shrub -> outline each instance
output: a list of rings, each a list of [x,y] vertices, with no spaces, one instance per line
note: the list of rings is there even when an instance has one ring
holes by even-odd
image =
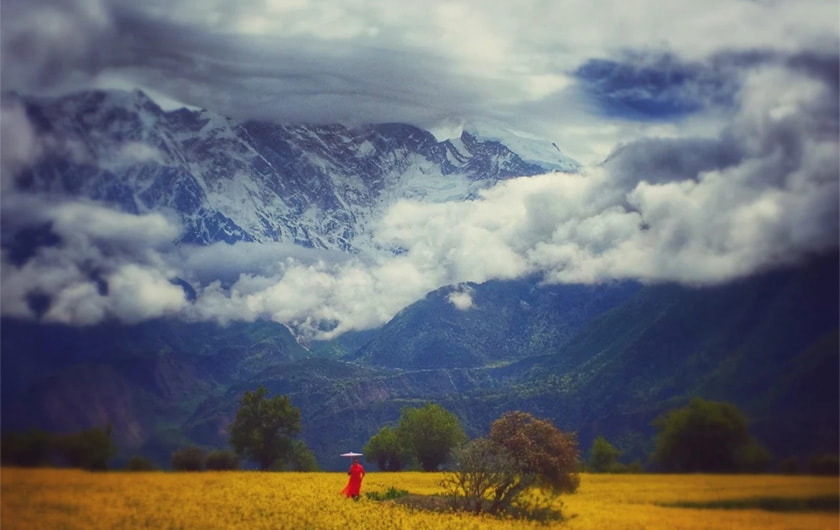
[[[140,456],[133,456],[127,462],[124,469],[128,471],[152,471],[158,468],[148,459],[144,457]]]
[[[488,439],[479,438],[453,451],[454,471],[445,473],[442,484],[453,509],[475,513],[487,512],[497,514],[509,507],[516,497],[535,482],[533,474],[523,473],[520,464],[509,451],[502,446]]]
[[[62,456],[64,461],[68,466],[91,470],[108,470],[108,461],[117,451],[116,446],[112,443],[110,426],[105,429],[99,428],[93,428],[71,434],[58,436],[54,441],[54,446],[57,452]]]
[[[840,460],[837,455],[833,454],[827,453],[812,456],[809,461],[809,473],[817,475],[838,475],[840,472]]]
[[[207,470],[216,471],[225,471],[238,469],[239,464],[239,460],[237,456],[232,450],[215,450],[208,453],[205,460],[205,466]]]
[[[365,493],[365,496],[370,499],[376,501],[391,500],[400,498],[408,496],[409,492],[405,490],[398,489],[392,486],[387,490],[383,493],[377,492],[369,492]]]
[[[644,473],[645,471],[644,467],[640,460],[635,460],[626,467],[625,472],[631,474],[637,474]]]
[[[779,461],[778,466],[778,471],[783,474],[793,475],[794,474],[798,474],[800,471],[800,466],[799,459],[794,456],[790,456]]]
[[[172,469],[180,471],[199,471],[203,470],[205,463],[205,452],[200,448],[193,445],[178,450],[172,453],[171,460]]]
[[[747,442],[735,450],[736,471],[754,473],[764,471],[772,460],[772,455],[767,449],[751,437]]]
[[[47,432],[35,429],[30,429],[22,433],[8,433],[3,435],[0,450],[3,465],[26,467],[36,467],[49,465],[53,443],[51,435]]]

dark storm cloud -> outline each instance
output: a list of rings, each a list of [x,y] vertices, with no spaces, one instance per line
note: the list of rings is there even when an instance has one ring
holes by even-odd
[[[605,162],[605,166],[610,172],[613,179],[631,188],[643,180],[653,184],[689,179],[696,180],[701,172],[722,170],[737,164],[742,161],[744,154],[737,144],[725,139],[683,138],[675,139],[651,138],[637,141],[617,149]]]
[[[819,51],[836,49],[836,10],[818,1],[796,5],[715,1],[705,5],[652,0],[632,6],[618,1],[597,6],[574,1],[558,5],[532,0],[509,4],[466,0],[459,2],[396,3],[359,0],[332,2],[245,0],[238,2],[207,0],[199,5],[178,0],[136,2],[125,0],[2,0],[2,81],[4,90],[59,93],[89,87],[144,88],[154,96],[213,110],[235,118],[261,118],[300,122],[353,122],[404,121],[427,127],[491,116],[527,131],[546,135],[575,156],[578,152],[603,158],[619,140],[624,142],[638,120],[662,124],[730,102],[739,81],[736,69],[750,67],[767,55],[801,56],[802,68],[823,68],[812,61]],[[741,19],[755,22],[745,27]]]
[[[2,73],[2,82],[4,90],[32,91],[63,84],[75,73],[90,75],[107,65],[111,47],[101,46],[114,38],[111,16],[99,3],[79,0],[45,0],[36,2],[3,1],[0,22],[3,42],[2,51],[3,66]]]
[[[673,55],[628,57],[625,61],[591,59],[576,69],[575,76],[582,82],[584,89],[601,106],[604,113],[632,119],[666,120],[702,110],[710,106],[730,106],[738,89],[737,79],[730,73],[712,68],[708,63],[682,61]]]
[[[840,236],[840,188],[840,168],[836,79],[823,74],[834,69],[840,57],[809,63],[809,75],[802,76],[802,55],[795,58],[776,58],[753,62],[754,68],[743,73],[743,87],[738,96],[735,113],[716,138],[645,139],[617,149],[604,165],[611,184],[629,191],[628,202],[639,210],[646,229],[661,223],[674,225],[654,258],[683,252],[697,245],[699,236],[715,243],[707,251],[728,253],[727,247],[736,241],[753,249],[748,260],[758,259],[756,266],[796,260],[803,256],[837,247]],[[704,197],[707,204],[698,210],[696,200]],[[660,193],[669,188],[685,197]],[[680,216],[678,224],[673,216],[672,209]],[[696,197],[684,202],[690,194]]]
[[[722,107],[732,116],[715,137],[644,138],[618,147],[604,163],[614,182],[631,187],[641,181],[656,184],[670,181],[695,180],[704,172],[722,171],[747,163],[757,165],[750,180],[757,188],[768,185],[783,186],[790,177],[805,166],[812,147],[837,140],[840,120],[838,105],[838,55],[801,52],[793,55],[765,52],[728,52],[717,54],[702,62],[694,62],[691,67],[676,66],[673,58],[640,61],[644,66],[605,64],[586,70],[596,86],[591,89],[616,99],[607,106],[629,104],[620,100],[627,94],[646,94],[654,116],[661,116],[661,99],[689,100],[688,94],[705,94],[706,100]],[[815,178],[830,179],[838,176],[833,163],[807,169]],[[792,88],[769,85],[759,86],[761,80],[776,76]],[[683,106],[684,112],[697,112],[705,106],[698,104]],[[726,87],[723,91],[708,87]]]
[[[61,88],[74,88],[78,80],[107,73],[152,88],[186,104],[210,109],[235,118],[258,118],[297,122],[369,122],[398,120],[429,123],[453,113],[469,114],[482,90],[469,76],[459,74],[444,56],[399,47],[389,48],[387,43],[344,43],[306,37],[262,36],[246,38],[209,30],[205,27],[153,16],[126,3],[75,2],[49,2],[32,7],[8,1],[19,24],[6,23],[3,80],[4,89],[28,92],[51,91]],[[56,22],[45,26],[40,23],[45,18]],[[72,35],[70,45],[63,40]]]
[[[604,114],[639,120],[669,120],[712,108],[734,109],[745,73],[766,66],[782,66],[820,80],[837,90],[839,75],[836,55],[824,52],[803,50],[791,53],[767,50],[723,50],[704,58],[687,60],[670,53],[662,54],[651,51],[622,53],[618,59],[590,59],[575,69],[574,75],[581,83],[581,88],[600,108]]]

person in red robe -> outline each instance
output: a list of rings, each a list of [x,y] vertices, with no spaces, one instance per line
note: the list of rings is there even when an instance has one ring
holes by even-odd
[[[354,458],[348,473],[350,477],[347,486],[342,490],[342,494],[349,498],[356,500],[359,498],[362,480],[365,475],[365,471],[358,458]]]

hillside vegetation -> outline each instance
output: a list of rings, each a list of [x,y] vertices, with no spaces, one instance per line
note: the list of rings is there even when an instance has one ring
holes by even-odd
[[[38,325],[6,319],[2,322],[2,428],[6,432],[35,427],[62,433],[111,424],[122,458],[141,453],[164,465],[174,449],[193,443],[208,448],[228,447],[228,433],[242,392],[264,385],[271,395],[284,394],[301,410],[301,435],[325,470],[344,466],[337,453],[360,448],[384,425],[396,423],[402,408],[432,401],[455,413],[470,438],[482,435],[505,410],[522,410],[550,420],[562,430],[578,432],[581,447],[589,447],[596,435],[606,436],[629,462],[651,453],[654,418],[697,397],[734,403],[749,417],[751,432],[778,458],[835,452],[838,444],[838,258],[835,253],[802,265],[719,286],[695,288],[667,284],[645,286],[631,283],[596,286],[541,286],[537,279],[469,285],[474,308],[459,312],[447,299],[453,289],[444,287],[402,311],[385,327],[313,347],[314,352],[300,346],[285,327],[272,323],[191,324],[175,321],[157,321],[131,326],[111,324],[84,328]]]

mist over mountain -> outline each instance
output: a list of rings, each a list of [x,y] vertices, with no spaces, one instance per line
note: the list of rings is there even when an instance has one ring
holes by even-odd
[[[499,128],[466,124],[445,139],[410,124],[328,125],[230,119],[208,110],[164,110],[142,92],[92,91],[54,98],[4,94],[2,220],[2,428],[12,430],[35,426],[59,432],[112,423],[123,458],[141,451],[165,464],[171,451],[188,443],[222,448],[241,393],[263,383],[273,393],[287,393],[303,411],[303,436],[328,469],[340,450],[360,447],[380,426],[397,418],[401,407],[434,400],[456,412],[471,435],[480,435],[503,411],[521,407],[580,434],[584,447],[598,434],[609,435],[629,456],[644,457],[654,416],[695,396],[733,401],[750,413],[762,438],[779,457],[834,450],[837,444],[837,160],[830,157],[831,130],[814,133],[799,122],[772,123],[746,141],[735,132],[754,126],[766,109],[747,105],[717,139],[651,139],[620,147],[601,167],[584,168],[551,143]],[[779,148],[791,155],[781,167],[773,164]]]
[[[237,122],[206,110],[164,111],[142,92],[95,91],[53,99],[7,97],[6,105],[19,105],[45,149],[36,163],[15,175],[14,189],[25,192],[94,200],[135,215],[163,211],[175,216],[181,229],[177,242],[207,245],[217,242],[284,242],[311,248],[357,252],[370,243],[364,240],[372,222],[399,199],[415,199],[432,202],[468,199],[505,178],[532,175],[555,169],[574,170],[579,166],[546,141],[539,165],[525,160],[500,142],[478,138],[464,130],[459,137],[438,142],[431,133],[403,123],[350,127],[338,125],[285,125],[255,121]],[[546,162],[545,152],[555,160]]]
[[[724,286],[699,289],[676,285],[544,286],[535,281],[497,282],[469,286],[478,312],[461,311],[451,306],[452,287],[438,290],[403,311],[382,329],[364,332],[355,346],[355,331],[309,351],[301,347],[284,327],[272,323],[188,324],[175,320],[77,327],[58,324],[45,325],[7,319],[2,320],[2,428],[8,432],[34,426],[59,432],[111,423],[123,459],[141,453],[165,466],[173,450],[193,443],[208,447],[223,447],[243,391],[265,385],[271,394],[286,393],[302,412],[302,436],[326,469],[340,469],[342,448],[360,447],[383,425],[397,421],[401,408],[434,400],[457,414],[470,436],[481,436],[505,410],[522,409],[550,419],[563,429],[577,431],[584,449],[599,435],[605,435],[624,451],[625,460],[645,459],[652,446],[652,419],[696,396],[734,402],[749,415],[755,435],[779,458],[833,451],[838,441],[838,265],[837,254],[814,261],[811,265],[765,274]]]

